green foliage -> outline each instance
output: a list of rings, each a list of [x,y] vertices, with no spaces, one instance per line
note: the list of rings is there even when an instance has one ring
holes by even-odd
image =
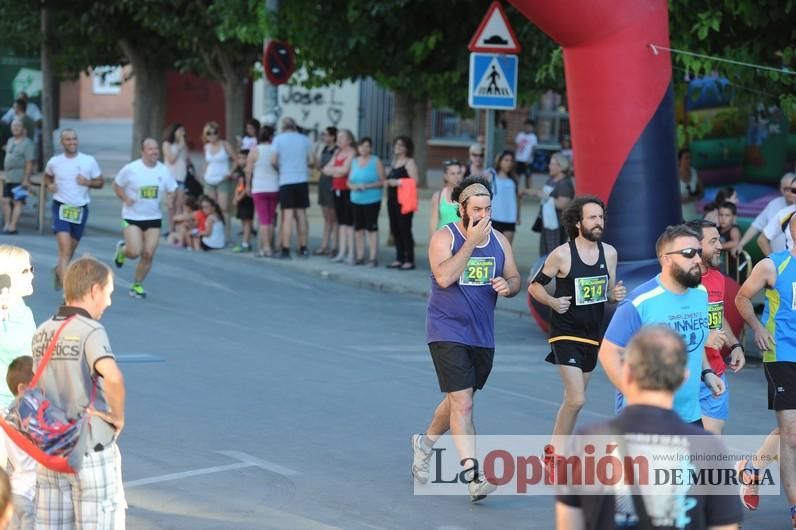
[[[793,71],[796,37],[796,27],[793,23],[794,0],[724,0],[720,2],[709,0],[670,0],[670,27],[672,48],[685,50],[709,56]],[[710,75],[716,72],[728,78],[733,88],[733,105],[749,109],[758,102],[776,103],[789,115],[796,115],[796,107],[793,95],[796,84],[796,76],[696,57],[674,54],[672,58],[675,69],[675,79],[683,79],[683,71],[693,76]],[[683,95],[684,87],[682,83],[678,88],[678,94]]]
[[[281,4],[277,15],[270,18],[261,36],[265,37],[265,30],[271,31],[273,37],[289,41],[295,46],[298,65],[306,69],[309,76],[307,84],[316,86],[348,79],[372,77],[387,88],[405,93],[417,101],[431,100],[436,105],[467,111],[466,101],[469,64],[468,44],[489,5],[489,0],[470,1],[466,0],[331,0],[324,2],[305,0],[292,0]],[[511,7],[507,7],[507,13],[523,47],[520,57],[520,100],[529,101],[544,88],[561,86],[563,77],[560,63],[547,66],[557,47],[533,25]],[[249,28],[240,31],[250,38],[257,33]]]

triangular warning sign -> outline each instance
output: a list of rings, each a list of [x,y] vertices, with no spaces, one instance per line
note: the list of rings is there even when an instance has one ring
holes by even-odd
[[[510,54],[516,54],[520,52],[521,48],[518,39],[517,39],[502,7],[498,0],[492,3],[469,44],[468,49],[472,52],[503,53]]]
[[[472,93],[476,96],[487,96],[510,97],[514,97],[513,89],[508,82],[504,71],[496,57],[493,57],[491,61]]]

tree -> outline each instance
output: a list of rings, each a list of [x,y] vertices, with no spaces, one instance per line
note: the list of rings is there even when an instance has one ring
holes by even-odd
[[[392,129],[395,134],[410,134],[415,140],[418,163],[423,169],[425,160],[425,138],[427,102],[468,112],[466,101],[469,61],[467,45],[489,5],[488,1],[474,2],[463,0],[448,1],[438,0],[332,0],[325,2],[306,0],[293,0],[282,3],[275,17],[266,18],[258,5],[258,15],[250,18],[248,23],[239,25],[236,34],[241,40],[260,41],[266,35],[289,41],[296,49],[297,64],[308,71],[308,86],[316,86],[344,80],[371,77],[395,93],[395,118]],[[534,79],[555,49],[553,43],[510,8],[508,13],[516,27],[520,28],[518,36],[524,47],[520,72],[520,85],[525,88],[520,98],[528,102],[538,87]]]
[[[150,0],[139,6],[135,16],[137,22],[166,42],[176,51],[177,56],[173,66],[182,71],[190,71],[202,76],[217,80],[222,84],[225,102],[225,129],[229,137],[243,130],[246,88],[254,63],[258,59],[260,47],[236,38],[233,32],[226,31],[232,21],[243,21],[248,15],[245,8],[251,3],[245,0]],[[170,16],[162,16],[168,12]]]

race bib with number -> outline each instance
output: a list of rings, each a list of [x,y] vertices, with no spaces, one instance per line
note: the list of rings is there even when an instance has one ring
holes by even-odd
[[[71,223],[76,224],[81,224],[83,217],[83,207],[74,207],[63,204],[59,208],[59,219],[62,221]]]
[[[470,257],[459,281],[459,284],[465,286],[481,286],[490,284],[490,280],[495,277],[495,270],[496,266],[494,257]]]
[[[140,197],[143,199],[157,199],[159,192],[159,186],[144,186],[140,188]]]
[[[724,311],[723,309],[724,305],[723,301],[709,303],[708,308],[708,326],[710,330],[718,330],[723,328],[723,315]]]
[[[578,306],[607,302],[608,278],[607,274],[601,276],[578,278],[575,279],[575,304]]]

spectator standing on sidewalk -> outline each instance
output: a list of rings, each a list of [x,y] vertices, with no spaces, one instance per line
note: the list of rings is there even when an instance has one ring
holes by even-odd
[[[334,256],[337,248],[338,232],[338,225],[335,211],[334,194],[332,187],[333,176],[323,174],[322,170],[332,159],[337,149],[337,137],[338,131],[336,127],[330,126],[321,133],[322,141],[319,151],[316,155],[316,168],[321,172],[318,187],[318,202],[321,207],[324,220],[324,225],[321,245],[313,254]]]
[[[182,214],[185,200],[185,182],[187,174],[188,162],[188,151],[186,133],[185,127],[180,123],[174,123],[168,127],[164,135],[162,146],[162,151],[163,161],[178,185],[173,206],[169,208],[169,230],[173,231],[174,216]]]
[[[11,130],[12,134],[5,147],[4,170],[2,192],[2,204],[4,224],[3,233],[8,234],[18,234],[17,226],[22,210],[30,183],[30,178],[34,168],[35,148],[33,141],[25,135],[25,128],[20,118],[16,118],[12,121]]]
[[[365,265],[365,235],[366,231],[369,250],[368,264],[373,267],[378,267],[378,220],[385,177],[384,167],[378,157],[372,154],[372,138],[366,137],[360,140],[357,149],[359,156],[355,158],[352,164],[348,185],[351,190],[351,198],[354,222],[356,250],[356,265]]]
[[[518,132],[515,138],[516,152],[516,170],[521,180],[524,176],[526,189],[531,187],[531,167],[533,163],[535,147],[538,145],[538,138],[534,131],[535,123],[533,120],[529,119],[524,122],[523,130]]]
[[[480,143],[471,144],[468,150],[469,162],[464,167],[464,172],[461,178],[466,178],[470,176],[483,176],[485,169],[485,147]]]
[[[494,229],[502,233],[511,245],[517,226],[520,222],[520,202],[521,194],[516,176],[514,153],[510,151],[503,151],[496,157],[492,183],[493,198],[492,211],[492,224]]]
[[[205,186],[205,194],[211,198],[219,204],[226,220],[228,216],[230,202],[233,194],[234,186],[230,171],[232,162],[235,158],[235,152],[229,143],[220,137],[218,122],[211,121],[206,124],[203,130],[203,136],[206,167],[204,180]],[[228,222],[226,228],[225,239],[230,240],[230,228]]]
[[[452,201],[451,196],[452,191],[462,180],[462,165],[457,159],[446,160],[443,164],[443,177],[444,185],[442,189],[432,195],[431,202],[431,213],[429,223],[429,238],[435,231],[452,222],[458,222],[459,218],[458,209],[458,204]]]
[[[271,163],[273,148],[272,142],[274,133],[273,127],[265,126],[260,129],[259,144],[249,152],[245,169],[247,182],[247,187],[251,194],[259,224],[258,237],[259,248],[258,257],[273,257],[274,226],[277,207],[279,203],[279,178],[276,170]]]
[[[238,138],[239,148],[240,150],[249,152],[258,144],[261,125],[257,119],[251,118],[247,120],[242,136]]]
[[[398,136],[394,142],[394,155],[389,173],[385,184],[387,188],[387,201],[391,232],[394,240],[396,251],[396,259],[386,267],[401,270],[410,270],[415,269],[414,240],[412,233],[412,226],[413,212],[403,213],[398,198],[398,187],[405,185],[409,185],[405,179],[412,179],[416,185],[419,178],[418,168],[413,157],[413,143],[410,137],[404,136]]]
[[[74,317],[61,332],[55,351],[74,351],[75,356],[53,355],[38,384],[50,402],[66,412],[67,417],[76,418],[89,406],[87,420],[90,426],[81,437],[75,451],[81,462],[71,462],[76,469],[76,474],[55,472],[41,465],[37,466],[37,499],[36,524],[39,529],[89,528],[108,529],[118,527],[119,519],[117,512],[124,509],[120,457],[117,440],[125,425],[125,385],[106,332],[99,320],[110,305],[114,284],[112,272],[106,265],[93,258],[83,257],[73,262],[67,270],[64,280],[65,305],[60,307],[56,315],[39,326],[33,340],[32,356],[36,365],[42,360],[50,339],[67,318]],[[150,139],[153,144],[157,150],[157,141]]]
[[[274,138],[271,163],[277,170],[279,177],[279,200],[282,212],[281,235],[281,258],[289,260],[294,221],[297,226],[298,246],[298,256],[309,257],[308,244],[308,223],[306,210],[309,206],[309,168],[313,162],[312,146],[308,137],[299,132],[295,121],[289,117],[284,117],[282,123],[282,132]]]
[[[567,235],[562,222],[561,214],[575,196],[574,184],[568,174],[570,167],[568,159],[559,153],[552,155],[549,164],[549,177],[542,190],[532,190],[531,193],[541,199],[541,206],[543,227],[540,239],[540,255],[546,255],[567,240]]]
[[[322,174],[330,176],[332,180],[332,190],[334,195],[335,215],[338,226],[338,254],[331,260],[335,262],[345,262],[350,265],[354,265],[354,238],[353,211],[351,201],[351,191],[348,185],[348,177],[351,171],[353,158],[357,155],[354,145],[355,141],[352,132],[346,129],[340,129],[337,135],[337,143],[338,149],[332,158],[322,170]]]

